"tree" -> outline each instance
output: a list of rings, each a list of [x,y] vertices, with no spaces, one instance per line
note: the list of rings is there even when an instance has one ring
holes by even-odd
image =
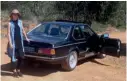
[[[79,1],[73,2],[75,1],[71,2],[65,1],[63,2],[59,2],[55,3],[57,4],[56,6],[58,7],[56,7],[58,11],[62,11],[65,12],[65,16],[71,17],[70,18],[71,20],[85,22],[83,23],[88,23],[90,26],[92,23],[92,21],[96,21],[102,23],[107,23],[110,19],[111,18],[113,17],[113,13],[117,11],[120,8],[118,8],[120,4],[121,4],[121,6],[125,8],[126,7],[120,3],[126,3],[124,2],[119,3],[121,2],[115,1]],[[82,16],[81,17],[83,18],[78,19],[78,17]],[[125,9],[124,10],[125,12]]]
[[[22,13],[22,17],[25,19],[32,19],[36,18],[39,21],[50,21],[60,19],[66,20],[64,19],[75,21],[86,23],[89,23],[87,24],[91,25],[93,21],[94,21],[105,24],[110,24],[115,26],[119,26],[126,25],[126,17],[125,19],[126,13],[126,2],[124,1],[36,1],[32,2],[28,1],[2,1],[1,4],[2,13],[4,11],[9,11],[9,13],[12,9],[16,8]]]

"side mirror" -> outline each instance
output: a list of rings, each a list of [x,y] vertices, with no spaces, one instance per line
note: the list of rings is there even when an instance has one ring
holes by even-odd
[[[109,38],[109,34],[107,33],[103,34],[100,36],[103,38]]]

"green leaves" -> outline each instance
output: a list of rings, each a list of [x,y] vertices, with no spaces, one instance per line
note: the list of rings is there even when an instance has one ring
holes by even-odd
[[[58,19],[78,21],[78,22],[89,23],[87,24],[91,25],[93,21],[94,21],[105,24],[111,24],[111,25],[119,27],[123,25],[125,26],[126,24],[126,2],[124,1],[2,1],[1,4],[2,11],[6,12],[10,12],[12,9],[17,8],[21,12],[23,20],[24,19],[29,19],[31,20],[36,18],[38,22],[39,21],[50,21]]]

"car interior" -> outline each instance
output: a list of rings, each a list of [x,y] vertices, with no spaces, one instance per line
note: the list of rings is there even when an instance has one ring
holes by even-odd
[[[50,32],[50,35],[59,35],[59,29],[57,28],[52,28]]]

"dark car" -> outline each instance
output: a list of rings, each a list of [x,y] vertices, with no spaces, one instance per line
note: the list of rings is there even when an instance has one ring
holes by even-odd
[[[25,55],[26,59],[40,60],[45,61],[52,63],[60,63],[65,70],[72,70],[76,67],[78,59],[85,58],[95,56],[102,56],[102,55],[107,52],[104,50],[109,47],[112,49],[111,47],[115,48],[117,52],[118,53],[113,54],[113,56],[120,56],[120,46],[121,42],[119,39],[115,39],[109,38],[109,35],[105,33],[106,34],[99,35],[94,32],[89,25],[80,23],[73,22],[67,21],[53,21],[51,22],[44,22],[40,24],[36,27],[27,33],[28,37],[30,40],[30,42],[28,42],[25,40],[24,39]],[[111,55],[111,53],[107,53],[107,54]]]

